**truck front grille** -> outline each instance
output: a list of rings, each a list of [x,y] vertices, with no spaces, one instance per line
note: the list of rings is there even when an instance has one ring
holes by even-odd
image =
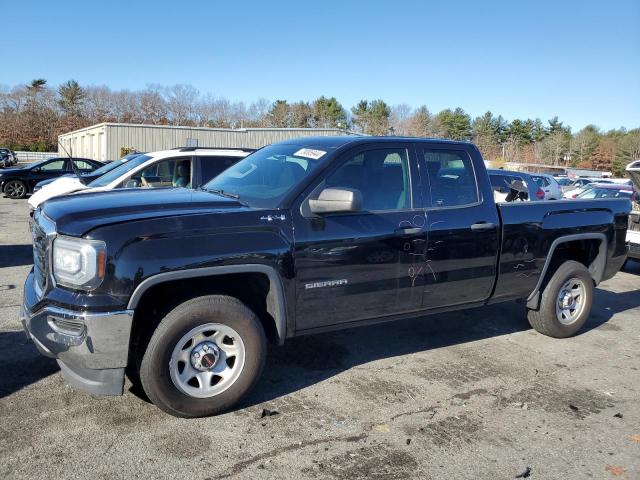
[[[32,232],[33,238],[33,249],[34,271],[35,279],[37,286],[40,291],[44,290],[46,286],[47,270],[47,266],[46,235],[42,228],[34,221]]]
[[[36,284],[36,292],[41,293],[46,290],[49,276],[49,267],[48,263],[50,243],[55,232],[55,225],[45,216],[38,212],[34,217],[32,224],[33,258],[34,264],[34,276]]]

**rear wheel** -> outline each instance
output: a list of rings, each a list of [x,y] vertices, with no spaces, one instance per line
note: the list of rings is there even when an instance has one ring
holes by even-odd
[[[544,288],[541,298],[539,310],[528,310],[528,319],[532,327],[539,332],[555,338],[565,338],[574,335],[584,324],[590,313],[593,297],[593,281],[587,268],[581,263],[574,261],[566,261],[560,265]]]
[[[200,297],[187,301],[174,309],[161,321],[148,344],[140,366],[140,380],[145,393],[154,404],[171,415],[182,417],[200,417],[218,414],[232,407],[255,385],[263,369],[266,356],[266,337],[260,321],[254,313],[240,301],[232,297],[215,295]]]
[[[27,188],[24,182],[17,180],[11,180],[5,184],[4,190],[4,194],[8,197],[14,199],[19,199],[24,198],[27,194]]]

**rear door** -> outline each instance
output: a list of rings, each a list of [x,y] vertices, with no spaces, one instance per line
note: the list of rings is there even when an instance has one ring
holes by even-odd
[[[422,289],[418,281],[418,270],[423,265],[426,236],[424,211],[422,207],[420,180],[413,145],[409,143],[377,143],[357,147],[347,152],[337,159],[333,168],[310,186],[292,210],[295,240],[296,296],[296,330],[305,330],[418,310],[422,301]],[[326,187],[358,189],[363,196],[363,208],[357,212],[328,214],[316,217],[308,213],[308,200]]]
[[[417,147],[420,161],[428,175],[423,196],[430,204],[426,210],[427,230],[428,237],[425,262],[423,308],[429,309],[483,301],[489,298],[496,276],[496,265],[499,246],[499,217],[491,193],[491,188],[479,153],[474,149],[459,145],[419,143]]]

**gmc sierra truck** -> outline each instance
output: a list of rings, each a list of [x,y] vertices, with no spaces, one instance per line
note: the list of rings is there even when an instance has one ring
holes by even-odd
[[[491,183],[479,150],[470,143],[409,138],[340,136],[290,140],[262,148],[218,175],[202,188],[135,189],[62,197],[49,200],[36,210],[32,222],[34,265],[26,280],[21,318],[26,332],[44,355],[56,358],[68,384],[98,394],[122,395],[126,372],[158,407],[174,416],[195,417],[216,414],[230,408],[255,385],[264,367],[268,341],[278,344],[299,335],[514,300],[524,302],[532,328],[551,337],[569,337],[579,330],[590,313],[595,284],[612,277],[627,258],[626,232],[630,201],[621,199],[495,203]]]

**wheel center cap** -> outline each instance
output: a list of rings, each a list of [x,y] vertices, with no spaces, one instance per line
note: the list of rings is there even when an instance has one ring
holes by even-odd
[[[194,368],[201,371],[207,371],[213,368],[216,364],[220,356],[220,351],[216,344],[210,341],[206,341],[198,344],[192,349],[190,357],[191,363]]]
[[[574,298],[567,292],[566,291],[562,298],[562,307],[565,308],[569,308],[573,306],[574,302]]]

